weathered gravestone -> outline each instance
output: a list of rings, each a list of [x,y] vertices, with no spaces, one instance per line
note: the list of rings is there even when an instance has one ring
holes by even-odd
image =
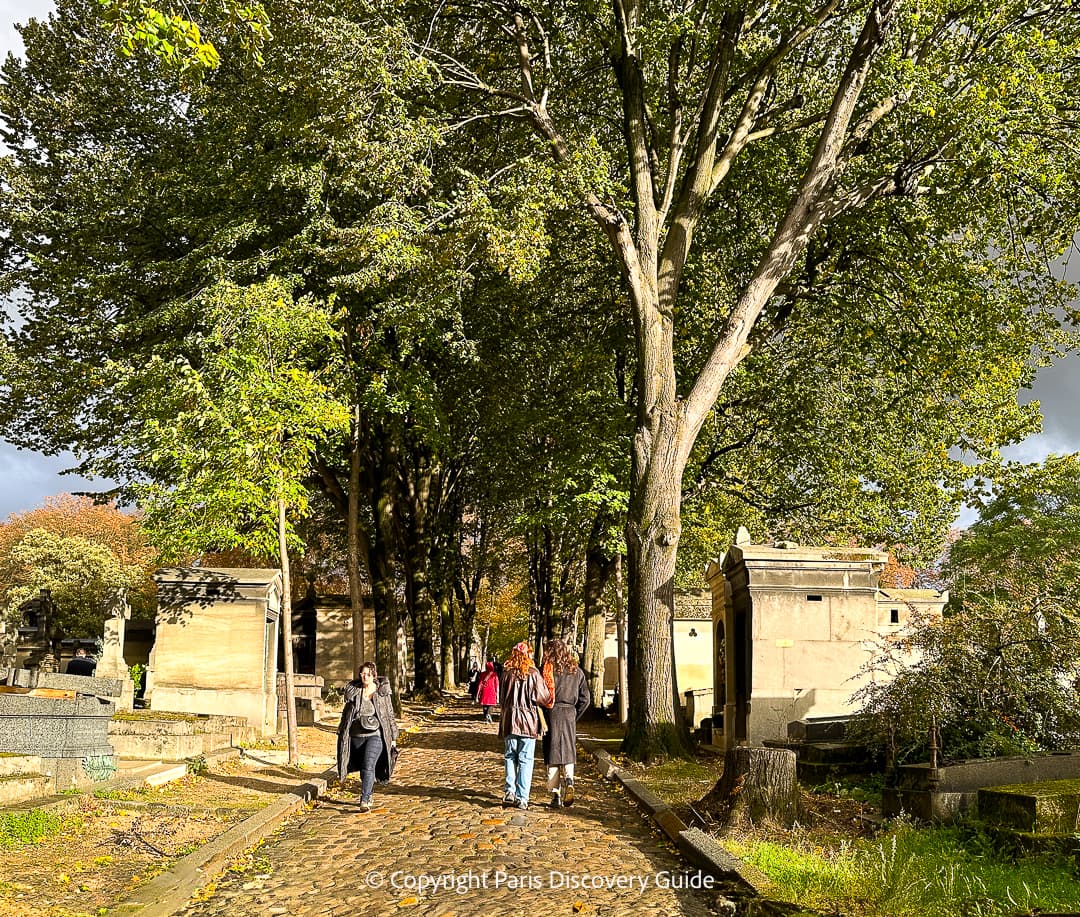
[[[41,758],[42,773],[51,777],[54,791],[89,785],[112,776],[116,768],[113,749],[108,738],[108,727],[122,689],[120,680],[6,668],[0,670],[0,753]]]

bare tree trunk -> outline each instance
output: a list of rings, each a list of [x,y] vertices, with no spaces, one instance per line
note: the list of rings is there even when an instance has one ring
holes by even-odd
[[[455,675],[454,633],[453,610],[449,594],[444,593],[438,599],[441,643],[441,690],[446,691],[453,691],[457,687]]]
[[[790,828],[797,821],[800,810],[800,796],[796,773],[796,756],[792,750],[739,746],[727,749],[722,777],[700,803],[727,827],[759,823],[764,820],[772,820]]]
[[[286,510],[284,498],[278,498],[277,528],[280,564],[282,575],[282,607],[281,612],[283,644],[287,743],[288,747],[288,763],[295,766],[298,762],[297,721],[295,703],[295,684],[293,659],[291,582],[286,533]]]
[[[363,619],[363,601],[360,572],[360,532],[359,513],[361,468],[359,418],[359,406],[355,406],[350,447],[350,467],[346,526],[348,543],[347,572],[349,583],[352,630],[352,671],[357,672],[365,659],[365,651]]]
[[[388,479],[393,467],[392,457],[383,453],[376,464],[372,494],[374,500],[375,538],[371,555],[372,595],[375,619],[376,641],[376,664],[379,672],[388,678],[393,688],[392,694],[396,711],[400,714],[400,699],[407,679],[399,664],[398,640],[399,620],[401,616],[397,592],[397,572],[393,561],[392,548],[394,544],[394,496],[392,484]]]

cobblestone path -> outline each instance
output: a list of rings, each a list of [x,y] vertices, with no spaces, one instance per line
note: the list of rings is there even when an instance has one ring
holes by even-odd
[[[258,850],[246,872],[226,872],[181,912],[188,917],[290,915],[378,917],[391,914],[454,917],[518,914],[630,917],[640,915],[710,915],[716,893],[691,887],[703,879],[671,850],[620,789],[601,781],[586,754],[579,757],[574,807],[552,811],[543,782],[542,760],[537,761],[529,810],[502,809],[503,759],[495,725],[482,724],[475,708],[458,704],[436,714],[422,730],[406,737],[392,785],[377,787],[373,812],[358,812],[355,778],[291,821]]]

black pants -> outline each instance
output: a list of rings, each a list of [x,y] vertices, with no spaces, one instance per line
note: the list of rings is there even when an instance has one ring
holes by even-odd
[[[354,760],[358,758],[360,762],[361,786],[361,800],[370,801],[373,792],[376,765],[383,750],[384,744],[380,732],[376,732],[350,736],[351,753],[350,758]]]

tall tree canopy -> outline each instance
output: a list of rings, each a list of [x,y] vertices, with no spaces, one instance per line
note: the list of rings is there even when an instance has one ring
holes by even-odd
[[[1070,242],[1077,227],[1076,171],[1071,169],[1079,13],[1075,4],[945,3],[932,7],[895,0],[818,4],[654,4],[617,0],[610,8],[569,1],[534,10],[501,3],[417,11],[423,53],[439,64],[462,125],[501,119],[531,128],[613,250],[629,300],[636,344],[635,422],[627,541],[630,573],[632,711],[626,748],[640,758],[681,748],[671,684],[673,587],[684,474],[706,426],[719,456],[711,472],[721,483],[764,505],[777,498],[796,513],[849,523],[859,517],[906,544],[930,543],[942,530],[951,490],[967,472],[949,449],[962,446],[974,461],[993,461],[996,447],[1033,429],[1034,412],[1016,408],[1015,391],[1059,341],[1052,308],[1063,301],[1045,265]]]
[[[1046,268],[1077,230],[1077,173],[1072,169],[1079,13],[1075,3],[912,3],[901,0],[745,5],[558,2],[535,10],[508,3],[375,9],[356,3],[266,4],[274,34],[260,72],[240,53],[197,82],[180,83],[154,60],[98,53],[89,3],[63,0],[55,23],[26,30],[27,63],[8,62],[0,89],[4,128],[0,249],[8,289],[24,291],[21,321],[8,329],[1,405],[6,432],[29,446],[110,449],[126,417],[101,356],[194,356],[198,294],[224,278],[247,285],[273,274],[299,278],[299,291],[337,302],[354,421],[350,442],[315,458],[329,496],[364,492],[377,604],[404,595],[413,617],[420,685],[433,671],[430,636],[451,523],[462,518],[458,484],[473,457],[459,372],[478,358],[461,306],[492,272],[513,286],[538,282],[600,294],[551,297],[562,308],[620,311],[620,320],[567,323],[560,309],[535,311],[556,362],[553,394],[579,375],[590,393],[612,394],[593,374],[624,375],[632,420],[569,460],[579,473],[563,497],[622,491],[596,472],[610,446],[628,440],[631,718],[626,747],[639,758],[682,749],[672,678],[672,603],[684,494],[704,529],[743,501],[776,533],[860,538],[934,551],[973,463],[991,473],[999,447],[1037,428],[1037,406],[1018,407],[1015,391],[1068,340],[1059,323],[1067,296]],[[614,366],[576,337],[629,327],[630,346],[612,346]],[[609,253],[589,257],[578,228],[584,216]],[[495,305],[509,315],[522,304],[503,294]],[[540,449],[551,430],[531,431]]]

